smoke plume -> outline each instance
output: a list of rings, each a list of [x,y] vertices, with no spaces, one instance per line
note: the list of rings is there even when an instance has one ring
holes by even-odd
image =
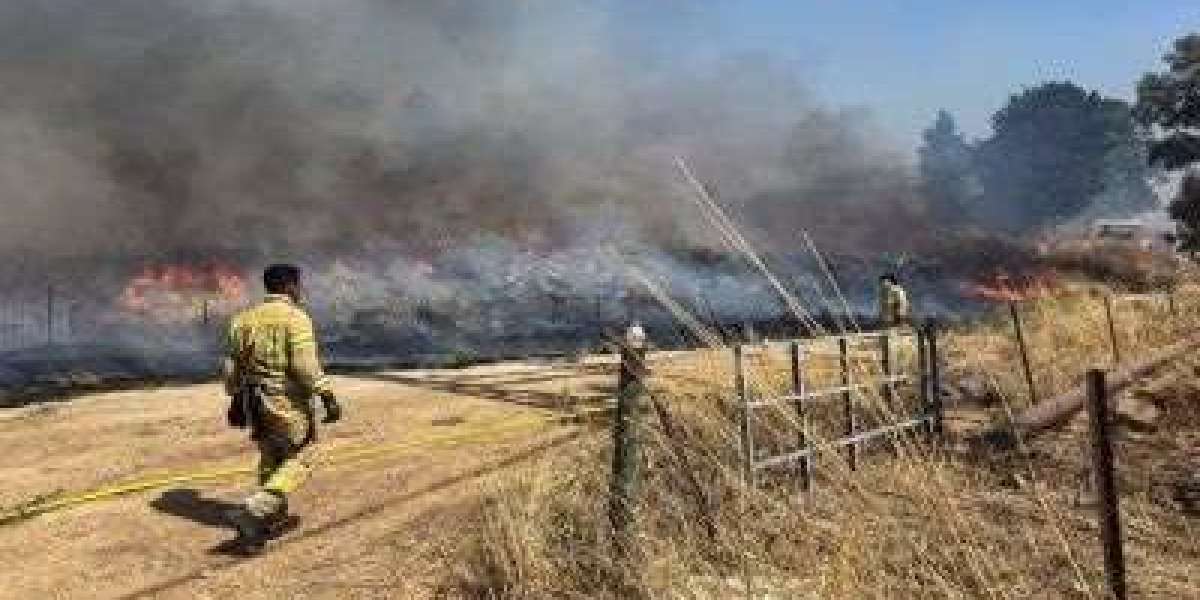
[[[157,349],[170,339],[132,315],[112,314],[125,285],[149,264],[230,264],[250,277],[267,262],[290,260],[306,268],[313,310],[327,337],[349,347],[410,351],[484,350],[536,337],[594,343],[603,328],[639,318],[653,328],[671,317],[627,277],[632,264],[707,323],[769,320],[787,313],[770,284],[735,259],[690,200],[673,162],[685,156],[713,195],[771,265],[807,302],[833,297],[804,242],[806,232],[830,255],[859,257],[857,268],[834,264],[856,307],[869,307],[870,261],[881,252],[918,248],[928,238],[908,164],[877,140],[864,111],[823,106],[812,98],[800,76],[804,67],[765,53],[715,57],[703,34],[721,26],[703,10],[674,2],[509,0],[420,2],[411,0],[10,0],[0,4],[0,111],[2,203],[0,254],[17,258],[0,267],[0,338],[55,342],[92,327],[89,339],[110,346]],[[190,347],[198,332],[189,326],[174,349]]]
[[[620,225],[621,235],[662,245],[703,244],[709,237],[673,187],[669,159],[678,153],[694,157],[728,202],[772,223],[780,216],[822,219],[908,190],[897,161],[866,143],[862,114],[823,109],[813,103],[791,66],[764,55],[705,61],[697,48],[655,49],[628,32],[672,11],[633,10],[619,2],[467,2],[243,0],[117,0],[110,2],[14,0],[0,7],[0,74],[7,95],[0,99],[0,129],[9,141],[0,155],[0,173],[6,185],[0,251],[23,254],[152,257],[221,253],[255,256],[353,254],[383,239],[411,256],[429,256],[488,233],[535,247],[560,247],[588,232]]]

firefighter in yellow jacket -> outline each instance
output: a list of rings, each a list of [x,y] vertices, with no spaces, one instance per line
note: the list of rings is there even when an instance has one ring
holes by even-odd
[[[910,304],[906,292],[899,284],[895,275],[889,273],[880,276],[880,292],[879,296],[880,308],[880,317],[881,326],[885,328],[899,327],[911,323]]]
[[[311,319],[300,306],[300,271],[292,265],[272,265],[265,270],[263,279],[267,294],[261,303],[238,314],[232,319],[226,335],[223,368],[226,391],[230,397],[229,422],[236,427],[249,427],[260,452],[257,489],[245,499],[245,506],[227,515],[237,529],[240,549],[257,552],[272,535],[294,524],[295,519],[287,517],[287,496],[298,488],[308,476],[317,431],[312,401],[314,395],[322,400],[326,423],[340,420],[341,408],[319,361],[317,343]]]

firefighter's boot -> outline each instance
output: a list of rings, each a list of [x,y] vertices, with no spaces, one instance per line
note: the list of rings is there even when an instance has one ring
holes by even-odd
[[[271,515],[265,519],[268,539],[273,539],[284,535],[298,526],[300,522],[299,516],[289,514],[286,497],[284,497],[278,509]]]
[[[237,532],[237,537],[225,546],[233,553],[241,555],[250,556],[261,553],[270,537],[270,529],[266,520],[254,515],[243,507],[228,510],[225,517],[233,525]]]

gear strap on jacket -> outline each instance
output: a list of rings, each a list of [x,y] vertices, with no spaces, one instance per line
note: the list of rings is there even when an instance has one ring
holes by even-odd
[[[237,388],[231,398],[231,402],[228,412],[228,421],[231,426],[237,428],[249,428],[251,433],[251,439],[258,439],[262,432],[264,398],[262,386],[250,381],[247,375],[250,371],[250,361],[253,360],[254,346],[253,341],[246,337],[242,342],[235,356],[234,365],[237,381]]]

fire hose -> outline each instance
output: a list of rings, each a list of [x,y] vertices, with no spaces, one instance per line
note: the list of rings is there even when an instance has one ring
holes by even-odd
[[[339,452],[332,452],[317,460],[317,464],[327,466],[344,465],[412,451],[487,441],[497,441],[513,433],[527,433],[543,429],[549,430],[556,425],[569,425],[578,418],[538,413],[512,418],[498,424],[410,438],[400,442],[367,446],[346,447]],[[0,526],[27,520],[36,516],[101,501],[180,484],[219,481],[251,474],[255,471],[254,466],[238,465],[186,472],[145,477],[120,483],[48,498],[38,499],[0,513]]]

